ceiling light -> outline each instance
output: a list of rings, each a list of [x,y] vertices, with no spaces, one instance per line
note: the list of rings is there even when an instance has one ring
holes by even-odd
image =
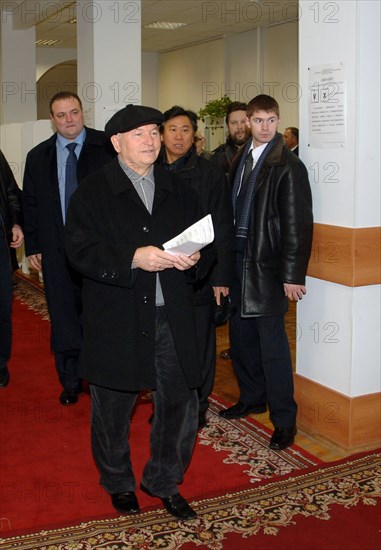
[[[35,43],[36,46],[52,46],[62,42],[62,40],[52,40],[54,39],[49,40],[45,39],[46,40],[39,39],[41,40],[37,40]]]
[[[169,22],[159,21],[144,26],[144,28],[153,29],[171,30],[175,30],[182,27],[187,25],[186,23],[178,22]]]

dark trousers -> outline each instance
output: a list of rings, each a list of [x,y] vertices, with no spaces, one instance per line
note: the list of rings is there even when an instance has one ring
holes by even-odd
[[[51,324],[51,348],[55,356],[55,365],[59,380],[64,389],[68,391],[77,391],[80,383],[78,375],[78,365],[80,350],[82,343],[82,306],[81,295],[82,287],[80,275],[70,268],[65,257],[58,255],[53,260],[47,252],[43,257],[43,271],[45,292]]]
[[[189,389],[178,359],[164,307],[157,307],[155,354],[156,388],[153,392],[155,412],[150,438],[151,455],[143,471],[142,483],[154,494],[163,498],[170,496],[178,491],[177,485],[182,482],[185,471],[190,461],[197,432],[198,420],[198,402],[196,390]],[[128,439],[130,430],[130,419],[138,392],[122,392],[91,385],[92,407],[92,446],[94,458],[100,473],[100,483],[109,494],[136,490],[136,483],[130,460],[130,447]]]
[[[0,370],[5,369],[11,354],[12,328],[11,312],[12,304],[12,273],[10,261],[9,248],[6,238],[3,224],[0,217]]]
[[[200,363],[202,366],[201,374],[202,378],[202,385],[198,388],[199,406],[199,411],[205,413],[209,407],[208,398],[213,388],[215,375],[216,361],[216,339],[215,326],[213,322],[214,303],[209,303],[202,305],[197,305],[195,308],[196,321],[197,345],[199,351]]]
[[[293,396],[294,389],[291,356],[287,336],[285,331],[284,316],[280,315],[248,318],[242,318],[240,314],[241,308],[241,285],[236,281],[233,285],[231,291],[231,299],[238,310],[229,321],[231,355],[234,369],[240,389],[240,401],[247,405],[261,405],[267,403],[269,408],[271,420],[276,427],[292,427],[296,421],[297,406]]]

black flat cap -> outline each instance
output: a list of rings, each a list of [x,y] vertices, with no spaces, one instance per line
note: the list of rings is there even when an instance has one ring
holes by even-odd
[[[163,114],[157,109],[145,106],[144,106],[130,104],[125,107],[114,114],[105,126],[105,133],[108,138],[118,133],[123,133],[144,125],[151,124],[156,124],[160,125],[164,119]]]

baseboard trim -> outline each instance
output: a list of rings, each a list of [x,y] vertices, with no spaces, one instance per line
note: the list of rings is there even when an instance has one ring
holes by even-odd
[[[298,427],[308,435],[325,440],[335,447],[343,451],[352,453],[375,449],[381,446],[381,393],[377,393],[351,398],[295,373],[295,398],[298,404]]]

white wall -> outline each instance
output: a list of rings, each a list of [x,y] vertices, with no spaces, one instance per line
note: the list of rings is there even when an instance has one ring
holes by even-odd
[[[262,54],[261,31],[259,29],[231,36],[225,39],[225,82],[226,94],[234,101],[242,101],[247,102],[260,93],[262,93]],[[225,91],[222,88],[221,92]]]
[[[380,47],[380,36],[381,3],[370,0],[361,0],[358,5],[358,16],[359,36],[371,36],[372,40],[357,40],[357,47],[358,64],[357,69],[357,81],[358,95],[356,99],[356,125],[357,129],[356,136],[356,195],[354,221],[354,226],[380,226],[380,206],[381,202],[380,191],[380,117]]]
[[[283,126],[298,125],[298,26],[296,21],[264,30],[259,29],[207,43],[159,55],[159,86],[158,107],[164,110],[176,103],[197,111],[209,100],[218,99],[226,94],[233,100],[249,101],[256,95],[260,93],[274,94],[280,105]]]
[[[315,147],[309,147],[306,140],[302,141],[299,152],[309,170],[313,196],[315,221],[320,223],[350,227],[354,227],[355,197],[355,182],[356,100],[357,19],[357,2],[352,0],[337,1],[338,11],[334,16],[332,10],[322,10],[317,2],[314,10],[310,9],[311,2],[301,1],[302,15],[300,26],[300,82],[303,96],[300,113],[300,128],[304,136],[308,136],[309,120],[309,69],[315,66],[343,63],[346,77],[346,139],[344,147],[322,149]],[[332,166],[336,167],[334,177],[330,177]]]
[[[380,225],[379,113],[380,109],[380,3],[366,0],[337,0],[325,9],[323,3],[301,0],[302,16],[299,27],[300,49],[300,82],[303,94],[300,105],[301,133],[307,136],[309,132],[309,70],[315,66],[343,64],[344,70],[344,92],[346,133],[344,146],[322,149],[302,141],[300,153],[309,171],[313,195],[315,222],[355,228]],[[308,277],[308,294],[298,308],[298,322],[303,334],[297,344],[297,373],[352,397],[381,391],[380,368],[380,284],[354,288]],[[325,168],[336,164],[335,180],[323,177],[329,173]],[[318,342],[310,341],[320,330]]]
[[[298,46],[298,23],[297,21],[286,24],[279,25],[265,29],[263,44],[263,92],[272,96],[277,100],[280,106],[280,110],[281,122],[278,131],[283,132],[286,127],[291,126],[299,127],[299,102],[301,94],[301,89],[299,85]]]
[[[164,111],[176,104],[197,111],[201,108],[208,99],[220,98],[219,86],[224,80],[224,45],[222,40],[218,40],[209,43],[190,47],[159,55],[158,108]],[[214,91],[218,88],[218,92]],[[214,92],[214,96],[210,95]]]
[[[380,356],[380,285],[353,288],[309,277],[307,277],[307,296],[298,304],[297,315],[297,373],[309,379],[350,397],[373,393],[381,391]]]
[[[26,157],[29,150],[42,141],[49,138],[53,132],[50,120],[40,120],[21,123],[14,123],[2,125],[0,128],[1,149],[10,165],[18,185],[22,188],[22,183],[24,174],[25,162]]]
[[[154,53],[142,52],[142,105],[151,106],[157,107],[158,97],[158,54]]]

